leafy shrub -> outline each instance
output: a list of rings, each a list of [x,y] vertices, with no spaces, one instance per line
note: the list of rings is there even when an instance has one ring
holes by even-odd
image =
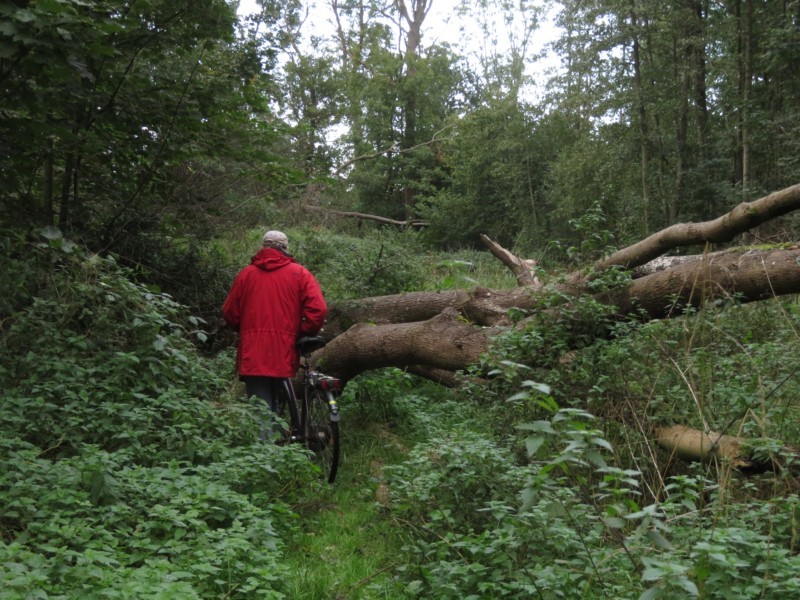
[[[800,505],[796,494],[763,502],[731,505],[726,489],[702,475],[666,477],[661,497],[654,501],[642,491],[642,475],[638,470],[615,467],[616,454],[591,414],[577,408],[558,408],[544,385],[526,380],[511,401],[534,404],[545,418],[518,426],[528,459],[521,462],[489,437],[451,427],[434,431],[430,441],[418,445],[401,464],[387,469],[392,497],[392,515],[409,530],[408,565],[400,571],[410,597],[463,598],[592,598],[596,597],[687,598],[779,598],[797,595],[796,522]]]
[[[561,393],[576,396],[596,413],[629,415],[634,412],[651,423],[677,423],[755,439],[782,439],[785,445],[795,445],[800,437],[795,399],[800,390],[795,374],[800,366],[800,358],[792,349],[797,344],[795,301],[783,299],[752,304],[711,307],[691,317],[667,320],[632,326],[621,324],[611,339],[577,353],[556,374]]]
[[[385,229],[369,231],[362,239],[320,230],[298,230],[291,233],[292,252],[300,262],[314,273],[320,281],[326,296],[338,299],[346,299],[393,294],[417,289],[424,277],[425,266],[415,254],[419,249],[412,234]]]
[[[619,572],[628,559],[604,542],[607,530],[592,504],[584,501],[576,490],[537,465],[517,465],[509,451],[499,446],[487,436],[452,428],[434,435],[431,441],[417,446],[403,463],[387,469],[394,517],[407,525],[411,539],[405,550],[409,555],[408,563],[419,566],[403,568],[402,573],[411,597],[462,598],[560,598],[581,597],[593,586],[604,586],[609,596],[620,583],[610,576]],[[528,480],[528,493],[520,494]],[[570,452],[576,451],[573,438]]]
[[[258,429],[248,406],[229,395],[230,356],[215,361],[198,356],[191,339],[203,337],[202,322],[168,296],[131,281],[128,272],[111,259],[87,254],[51,231],[41,244],[7,237],[0,276],[4,288],[0,360],[0,499],[0,587],[2,598],[70,597],[171,598],[244,597],[282,598],[282,537],[294,527],[292,507],[320,486],[307,455],[297,446],[281,447],[256,443]]]
[[[420,525],[440,519],[452,526],[482,529],[485,524],[487,516],[479,512],[489,502],[505,498],[517,491],[520,474],[510,467],[511,462],[509,454],[484,437],[469,431],[440,432],[434,441],[418,445],[401,465],[387,467],[395,510],[412,522]]]
[[[246,414],[236,406],[220,408],[211,402],[228,383],[196,355],[189,336],[202,336],[201,323],[168,296],[150,292],[146,287],[130,282],[112,259],[84,255],[76,249],[62,252],[39,248],[33,254],[52,252],[58,258],[50,266],[49,281],[19,311],[8,315],[0,349],[3,357],[0,383],[5,391],[0,427],[15,431],[34,444],[64,455],[84,443],[97,444],[110,451],[121,447],[136,448],[142,460],[151,454],[154,444],[180,458],[192,458],[215,451],[203,438],[228,435],[230,440],[240,435],[238,423]]]
[[[6,597],[45,597],[49,594],[90,597],[101,592],[104,597],[164,597],[199,598],[224,595],[248,597],[258,591],[259,597],[279,598],[279,580],[287,575],[280,562],[282,546],[278,524],[290,512],[283,502],[266,503],[262,495],[278,495],[280,472],[293,469],[308,476],[308,462],[303,454],[263,445],[246,452],[229,452],[220,463],[197,467],[169,462],[155,467],[131,466],[125,453],[109,453],[88,445],[73,457],[54,462],[41,458],[39,450],[18,440],[6,440],[0,472],[0,492],[4,498],[0,559],[6,567],[0,581]]]

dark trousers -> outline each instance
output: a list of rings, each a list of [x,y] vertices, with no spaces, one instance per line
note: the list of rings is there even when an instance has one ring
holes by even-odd
[[[283,379],[263,376],[242,376],[241,380],[245,383],[246,391],[248,398],[256,397],[255,403],[260,429],[259,438],[264,440],[271,436],[271,428],[273,420],[273,413],[277,412],[278,404],[278,396],[283,384]]]

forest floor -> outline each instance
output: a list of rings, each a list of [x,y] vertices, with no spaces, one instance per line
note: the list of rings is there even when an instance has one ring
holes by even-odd
[[[382,476],[383,465],[400,461],[405,453],[405,441],[389,431],[386,426],[347,422],[346,412],[343,416],[341,459],[337,479],[313,505],[300,508],[300,524],[285,554],[294,577],[287,587],[288,597],[299,600],[360,600],[403,597],[403,589],[394,576],[395,570],[401,566],[402,547],[404,543],[402,528],[390,518],[388,507],[388,491]]]

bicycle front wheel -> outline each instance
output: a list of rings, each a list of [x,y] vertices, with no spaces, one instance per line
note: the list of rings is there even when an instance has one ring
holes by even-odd
[[[298,412],[295,394],[291,386],[291,382],[287,379],[282,382],[280,388],[277,399],[276,414],[287,423],[289,428],[281,433],[278,443],[285,443],[298,440],[302,432],[301,423]]]
[[[311,388],[307,392],[307,397],[303,407],[304,409],[303,421],[305,425],[305,436],[307,448],[312,451],[316,463],[320,467],[322,476],[330,483],[334,482],[338,468],[340,449],[338,414],[334,417],[330,408],[336,404],[332,392]]]

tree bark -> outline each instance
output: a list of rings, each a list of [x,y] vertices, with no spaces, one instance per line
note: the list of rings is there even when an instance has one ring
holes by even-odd
[[[344,327],[348,319],[355,323],[313,356],[325,371],[347,380],[364,371],[375,368],[424,366],[451,371],[464,369],[474,364],[489,347],[490,340],[505,327],[512,326],[505,313],[510,308],[529,310],[536,316],[548,313],[555,297],[564,302],[582,291],[569,284],[559,284],[534,293],[527,287],[501,291],[477,290],[470,294],[460,291],[444,293],[424,292],[374,298],[353,303],[348,311],[338,304],[331,313],[335,326]],[[739,302],[749,302],[800,292],[800,245],[789,248],[770,250],[729,251],[635,279],[624,287],[598,295],[598,299],[613,307],[607,316],[613,319],[635,314],[642,320],[680,316],[688,306],[701,308],[706,303],[733,297]],[[515,327],[529,326],[531,320],[524,320]]]
[[[396,0],[396,4],[402,20],[406,22],[408,27],[406,34],[406,45],[404,53],[404,63],[405,71],[404,75],[403,110],[403,138],[401,149],[408,149],[414,147],[417,143],[417,125],[418,99],[413,83],[416,77],[422,35],[421,30],[423,22],[431,7],[431,0],[410,0],[410,11],[405,0]],[[416,191],[406,183],[403,189],[403,200],[406,219],[410,221],[413,217]]]
[[[739,469],[754,469],[755,463],[745,451],[747,441],[743,438],[721,434],[716,432],[704,432],[680,425],[659,427],[654,430],[656,443],[677,458],[691,462],[703,462],[726,461],[733,467]]]
[[[346,301],[332,305],[326,328],[326,337],[331,338],[341,334],[354,324],[364,322],[379,324],[402,323],[427,320],[449,307],[461,311],[462,315],[480,325],[498,325],[506,321],[506,311],[510,308],[533,308],[538,304],[531,286],[516,289],[495,291],[484,289],[416,292]],[[742,203],[726,214],[712,221],[673,225],[596,263],[594,267],[596,271],[616,266],[630,270],[643,265],[676,248],[708,243],[720,243],[732,240],[739,233],[800,208],[800,183],[752,202]],[[753,268],[752,262],[765,255],[749,251],[727,251],[708,255],[706,263],[724,276],[726,269],[740,270],[738,261],[743,260],[746,267]],[[651,294],[642,292],[643,286],[652,285],[656,289],[679,285],[676,280],[667,285],[656,284],[656,280],[643,277],[632,285],[629,293],[650,305],[666,304],[664,297],[650,300]],[[565,278],[567,282],[553,287],[554,291],[576,296],[584,290],[587,282],[586,277],[578,271]],[[673,274],[679,277],[693,277],[692,281],[699,282],[698,276],[691,275],[697,267],[684,264]],[[794,280],[790,264],[781,271],[780,276],[788,278],[785,286],[792,287]],[[777,281],[773,278],[767,281],[768,286]],[[791,290],[780,293],[796,293]]]
[[[707,243],[723,243],[731,241],[738,235],[759,225],[800,208],[800,183],[754,201],[741,203],[728,213],[716,219],[700,223],[689,223],[673,225],[596,263],[595,268],[600,270],[613,266],[618,266],[629,269],[642,265],[675,248]]]
[[[492,254],[508,267],[515,276],[520,286],[531,286],[536,289],[540,288],[542,285],[535,272],[537,261],[530,259],[521,259],[515,256],[509,251],[482,233],[480,236],[482,242]]]
[[[448,307],[441,313],[426,321],[407,323],[395,323],[377,326],[364,323],[355,325],[314,354],[314,363],[327,373],[332,374],[346,381],[366,370],[386,367],[415,368],[422,374],[429,376],[417,366],[453,373],[477,362],[482,354],[487,350],[490,338],[500,330],[472,325],[459,318],[459,312]],[[444,374],[433,371],[439,378]]]
[[[633,0],[630,5],[630,28],[632,32],[632,59],[633,77],[639,121],[639,134],[642,201],[644,216],[644,227],[646,232],[650,233],[650,160],[650,135],[644,85],[642,81],[641,68],[640,44],[639,40],[640,32],[640,25],[638,17],[636,4]]]

